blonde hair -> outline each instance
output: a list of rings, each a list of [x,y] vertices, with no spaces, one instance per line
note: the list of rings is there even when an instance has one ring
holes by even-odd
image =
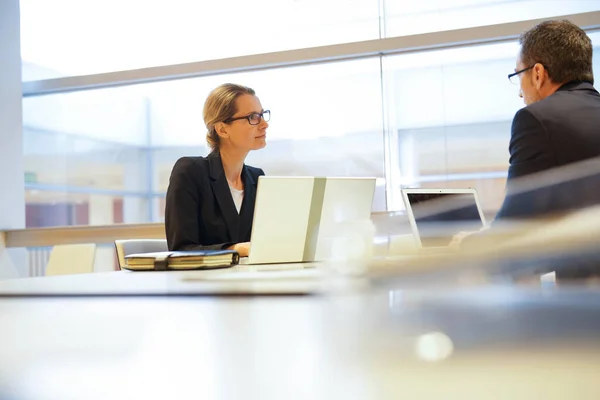
[[[255,91],[248,87],[236,84],[228,83],[219,86],[211,91],[205,102],[203,112],[203,118],[207,129],[206,140],[209,146],[213,150],[218,149],[220,144],[220,138],[216,132],[215,125],[220,122],[223,122],[233,117],[237,111],[236,104],[236,99],[240,96],[246,94],[255,95]]]

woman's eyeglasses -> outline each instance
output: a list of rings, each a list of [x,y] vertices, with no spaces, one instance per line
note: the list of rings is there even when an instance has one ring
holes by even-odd
[[[260,124],[262,118],[267,123],[270,119],[270,110],[265,110],[260,113],[252,113],[248,115],[240,117],[230,118],[222,122],[229,123],[237,120],[246,119],[247,119],[249,124],[252,125],[256,125]]]

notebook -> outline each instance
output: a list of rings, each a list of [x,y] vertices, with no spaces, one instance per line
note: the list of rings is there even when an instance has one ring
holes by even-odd
[[[239,255],[236,251],[230,250],[204,250],[202,251],[173,251],[133,254],[125,256],[125,264],[124,268],[133,271],[153,271],[176,270],[185,270],[208,269],[225,268],[233,266],[239,263]]]

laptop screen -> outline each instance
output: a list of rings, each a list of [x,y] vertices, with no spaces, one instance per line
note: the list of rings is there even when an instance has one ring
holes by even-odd
[[[454,235],[462,231],[476,231],[483,227],[483,223],[477,205],[475,193],[406,193],[411,208],[422,247],[441,247],[449,245]]]

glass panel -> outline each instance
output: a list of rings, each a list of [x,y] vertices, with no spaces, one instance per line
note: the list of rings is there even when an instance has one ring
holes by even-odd
[[[79,188],[87,188],[94,191],[138,191],[147,190],[145,172],[147,155],[144,149],[131,146],[124,146],[118,143],[103,142],[73,135],[66,135],[59,132],[30,129],[26,128],[24,132],[24,166],[26,173],[26,183],[42,186],[46,189],[55,189],[61,185]]]
[[[536,0],[438,0],[402,1],[385,0],[385,24],[386,36],[390,37],[474,27],[541,18],[551,18],[557,16],[600,10],[600,0],[555,0],[543,2]]]
[[[129,195],[137,199],[156,198],[138,211],[125,211],[124,222],[146,222],[163,220],[163,205],[157,201],[166,191],[172,166],[178,158],[187,155],[206,155],[208,151],[202,114],[203,103],[210,90],[223,82],[231,81],[245,84],[255,89],[264,107],[272,110],[267,148],[249,155],[246,163],[261,167],[270,175],[361,176],[379,177],[374,210],[386,210],[382,126],[382,103],[379,58],[178,81],[169,81],[143,85],[24,98],[24,122],[25,162],[29,183],[27,188],[41,192],[54,191],[96,195]],[[298,118],[308,114],[309,120]]]
[[[152,191],[149,169],[149,153],[146,147],[120,143],[110,137],[103,139],[91,138],[87,135],[101,136],[104,131],[94,126],[96,120],[87,118],[87,114],[47,114],[48,119],[44,120],[41,115],[30,112],[32,103],[52,109],[57,101],[70,108],[71,98],[74,105],[82,98],[76,94],[70,94],[24,99],[24,164],[27,210],[27,227],[100,224],[148,222],[152,214],[147,200]],[[98,208],[88,209],[91,204],[99,206],[105,202],[114,202],[114,207],[111,212],[100,212]],[[118,127],[122,120],[113,119],[105,123],[106,133]],[[112,207],[106,204],[100,208],[108,210]],[[103,110],[95,108],[101,115]]]
[[[66,151],[65,146],[81,152],[87,150],[119,144],[123,149],[128,145],[138,146],[147,143],[149,127],[148,117],[150,112],[148,102],[139,86],[124,87],[23,98],[23,117],[24,129],[30,131],[31,141],[24,144],[32,149],[37,145],[44,151],[48,147],[54,148],[58,151]]]
[[[272,110],[267,149],[249,154],[248,163],[261,167],[270,175],[373,176],[379,178],[373,210],[386,210],[385,179],[394,179],[393,188],[448,182],[472,182],[482,193],[489,180],[503,182],[508,164],[508,143],[512,116],[523,104],[517,95],[518,89],[505,78],[514,68],[518,46],[515,42],[408,54],[384,58],[384,85],[381,81],[379,58],[212,77],[26,98],[23,102],[26,188],[32,193],[68,193],[69,199],[56,199],[72,204],[71,197],[77,195],[111,196],[138,199],[123,214],[124,222],[146,222],[163,220],[164,197],[172,165],[180,156],[208,154],[201,112],[204,100],[211,89],[227,80],[255,87],[264,107]],[[384,176],[383,95],[386,99],[386,128],[393,133],[386,150],[400,174]],[[595,70],[600,72],[598,51],[600,32],[590,34],[596,46]],[[400,197],[394,195],[390,210],[403,209]],[[498,201],[487,201],[486,212],[495,212]],[[309,113],[310,121],[298,118]],[[500,183],[493,190],[499,193]]]
[[[166,201],[165,196],[157,196],[153,198],[154,204],[154,206],[157,211],[157,220],[161,222],[164,222],[165,216],[165,211]]]
[[[55,77],[108,72],[237,56],[372,39],[379,38],[379,0],[329,0],[325,1],[301,0],[221,0],[217,1],[173,0],[166,1],[126,0],[83,1],[77,0],[21,0],[21,42],[23,62],[23,81]]]
[[[250,153],[247,160],[248,164],[262,167],[268,175],[371,176],[381,178],[374,209],[385,210],[385,197],[379,59],[374,59],[248,73],[147,85],[147,91],[152,107],[152,139],[157,187],[158,191],[166,191],[170,171],[176,159],[184,155],[203,155],[208,153],[205,141],[205,131],[201,113],[203,103],[210,90],[222,82],[232,81],[243,83],[254,88],[264,108],[271,110],[272,115],[268,132],[268,145],[264,150]],[[299,118],[307,113],[311,116],[307,122]]]
[[[91,225],[109,225],[117,223],[133,223],[150,221],[148,206],[149,201],[147,197],[139,196],[126,196],[108,195],[80,192],[60,192],[34,188],[30,185],[25,185],[29,187],[25,192],[26,210],[26,228],[50,227],[56,226]]]
[[[77,0],[21,0],[21,41],[24,81],[125,70],[333,44],[380,38],[379,0],[330,0],[326,1],[260,0],[249,2],[242,0],[224,0],[216,2],[185,0],[156,1],[130,0],[81,1]],[[550,6],[540,7],[540,0],[445,0],[395,1],[387,0],[384,5],[385,34],[389,37],[510,22],[600,10],[600,0],[553,0]],[[219,40],[213,40],[217,33]]]
[[[512,118],[518,109],[524,106],[523,101],[518,96],[518,87],[510,83],[506,76],[515,68],[515,60],[519,47],[517,43],[507,43],[384,57],[385,85],[388,89],[390,130],[397,133],[393,151],[400,176],[393,184],[396,193],[400,187],[437,187],[464,188],[473,187],[478,190],[486,214],[493,215],[499,208],[504,196],[504,189],[509,156],[508,148]],[[596,74],[600,73],[600,32],[589,34],[595,44],[594,66]],[[393,203],[387,206],[391,210],[401,210],[403,206],[400,196],[395,195]]]

